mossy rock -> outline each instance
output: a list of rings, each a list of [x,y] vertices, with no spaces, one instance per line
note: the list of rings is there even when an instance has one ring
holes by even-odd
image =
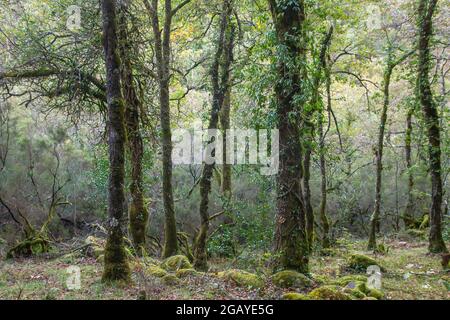
[[[169,286],[176,285],[180,283],[180,281],[176,276],[171,274],[164,275],[161,279],[164,284]]]
[[[310,300],[310,298],[306,295],[298,293],[292,292],[290,293],[285,293],[282,297],[283,300]]]
[[[254,274],[241,270],[234,269],[225,271],[218,273],[218,277],[222,279],[234,282],[237,286],[251,288],[260,288],[264,286],[264,281],[258,276]]]
[[[367,282],[367,277],[362,275],[349,275],[340,278],[333,282],[332,284],[338,285],[344,287],[348,285],[349,283],[354,282]]]
[[[318,288],[317,288],[312,291],[308,294],[308,297],[313,300],[352,300],[352,296],[343,292],[343,289],[338,286],[323,286]]]
[[[429,227],[429,218],[430,218],[428,214],[425,214],[423,217],[422,221],[419,227],[419,230],[423,230]]]
[[[321,285],[330,284],[334,284],[331,282],[333,282],[329,277],[322,275],[312,274],[312,278],[313,278],[315,283]]]
[[[381,271],[385,272],[386,270],[385,268],[381,266],[381,264],[374,259],[370,257],[360,254],[351,254],[348,259],[347,264],[347,269],[348,269],[361,272],[366,272],[366,271],[369,266],[373,266],[375,265],[379,267],[380,267]]]
[[[161,263],[161,262],[154,258],[146,256],[147,257],[142,258],[142,262],[146,265],[160,265]]]
[[[145,266],[144,273],[147,275],[153,276],[155,277],[162,278],[167,275],[168,275],[167,271],[156,265]]]
[[[168,271],[172,271],[174,272],[181,269],[192,269],[192,266],[187,257],[182,255],[178,255],[167,258],[161,265],[162,268]]]
[[[370,297],[374,298],[378,300],[382,300],[384,297],[384,293],[378,289],[372,288],[373,289],[368,289],[368,291],[367,296]]]
[[[302,288],[311,287],[313,284],[312,280],[303,274],[290,270],[286,270],[277,273],[271,277],[274,284],[280,287],[285,288],[291,288],[293,287],[298,288]]]
[[[105,241],[105,240],[92,236],[90,236],[85,239],[85,244],[90,246],[85,250],[85,254],[90,257],[96,258],[97,260],[102,256],[104,255]]]
[[[194,269],[192,268],[188,269],[181,269],[176,272],[176,276],[179,278],[185,278],[191,276],[196,276],[200,275],[200,273]]]
[[[345,288],[343,292],[350,295],[351,296],[357,299],[362,299],[366,297],[366,295],[361,291],[356,288],[352,289],[347,287],[348,288]]]

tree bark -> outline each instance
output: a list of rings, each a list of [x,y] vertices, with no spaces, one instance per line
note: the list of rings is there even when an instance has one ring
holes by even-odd
[[[128,148],[131,167],[131,182],[130,186],[131,200],[131,204],[129,210],[130,232],[137,255],[141,255],[145,249],[146,239],[146,233],[148,217],[148,212],[144,202],[143,186],[142,165],[144,149],[140,126],[140,110],[142,110],[142,103],[138,96],[136,91],[133,73],[132,64],[130,57],[131,53],[128,33],[128,29],[126,11],[126,2],[122,2],[120,9],[119,30],[120,50],[122,65],[122,70],[121,74],[123,93],[126,104],[125,115],[128,140]]]
[[[323,111],[320,116],[319,123],[319,135],[320,141],[319,145],[320,159],[321,185],[321,201],[320,205],[319,214],[322,230],[322,248],[328,248],[331,246],[330,237],[330,225],[329,220],[327,214],[327,184],[326,167],[325,150],[326,152],[325,143],[325,134],[323,128]],[[329,113],[331,109],[331,75],[330,68],[326,64],[325,60],[325,79],[326,85],[327,105],[327,109]]]
[[[178,253],[178,245],[172,181],[172,149],[173,151],[172,139],[170,109],[170,81],[171,73],[170,69],[171,53],[171,34],[172,18],[175,13],[172,9],[172,4],[171,0],[165,0],[164,5],[165,18],[162,31],[161,32],[158,11],[158,0],[152,0],[152,5],[146,0],[144,3],[152,21],[152,26],[154,35],[155,53],[157,64],[157,79],[159,86],[160,120],[161,124],[163,175],[163,198],[165,218],[165,233],[163,255],[164,259]]]
[[[437,0],[420,0],[419,7],[419,35],[418,50],[419,54],[418,69],[418,94],[426,125],[429,144],[429,169],[431,176],[432,191],[431,192],[430,226],[429,243],[429,251],[432,253],[441,253],[448,252],[444,241],[442,237],[442,200],[443,196],[441,170],[441,159],[440,132],[439,117],[436,104],[433,98],[429,77],[430,63],[430,39],[433,33],[433,23],[432,19],[436,8]]]
[[[414,184],[414,179],[412,171],[412,145],[411,147],[412,139],[412,134],[413,130],[412,123],[413,110],[412,109],[408,110],[406,122],[405,147],[405,154],[406,166],[408,177],[408,181],[407,202],[405,210],[403,215],[403,219],[406,229],[411,229],[414,225],[414,198],[413,194]]]
[[[322,111],[323,107],[319,92],[323,73],[326,67],[326,54],[330,45],[333,32],[333,28],[331,27],[321,44],[319,55],[318,63],[313,80],[313,90],[310,111],[305,116],[305,140],[304,145],[303,180],[302,178],[303,184],[304,198],[306,214],[306,228],[307,232],[309,249],[312,250],[312,246],[314,241],[314,230],[315,220],[314,213],[311,201],[310,175],[311,167],[311,160],[313,148],[314,137],[316,133],[315,126],[313,121],[314,113]]]
[[[221,110],[220,115],[220,119],[222,132],[223,142],[222,153],[223,157],[222,174],[222,179],[221,186],[223,195],[227,198],[231,197],[232,180],[231,179],[231,165],[227,163],[227,143],[226,145],[227,137],[227,130],[230,129],[230,123],[231,101],[231,86],[227,91],[225,95],[224,101]]]
[[[388,54],[387,61],[384,73],[383,84],[383,89],[384,101],[380,119],[380,123],[378,137],[378,142],[376,148],[376,176],[375,199],[374,211],[371,218],[370,223],[368,247],[368,250],[376,250],[376,235],[380,228],[380,221],[382,182],[383,160],[384,142],[385,130],[387,119],[387,114],[390,103],[390,87],[391,77],[395,67],[407,59],[413,52],[409,52],[403,55],[399,59],[394,60],[392,48],[388,48]]]
[[[224,0],[221,18],[219,38],[215,57],[211,71],[213,95],[213,101],[208,129],[217,129],[219,120],[219,114],[224,102],[226,94],[229,91],[230,69],[233,58],[233,53],[234,31],[230,23],[230,19],[232,12],[232,0]],[[210,218],[208,213],[209,199],[209,194],[211,190],[211,181],[215,165],[214,164],[204,164],[202,175],[200,182],[200,196],[201,198],[199,211],[201,220],[201,226],[196,238],[194,252],[194,267],[198,270],[207,271],[208,267],[207,262],[207,255],[206,244],[208,235]],[[211,155],[215,156],[215,150],[213,150]]]
[[[116,12],[115,0],[102,0],[104,49],[107,81],[107,86],[109,146],[109,159],[110,167],[109,182],[108,205],[109,222],[108,225],[108,237],[105,250],[103,280],[108,281],[124,280],[128,281],[130,277],[130,272],[124,247],[123,233],[122,228],[124,212],[124,180],[125,146],[126,134],[124,122],[124,104],[121,89],[120,75],[121,63],[118,50],[118,46]]]
[[[298,99],[304,94],[300,84],[303,79],[305,71],[302,67],[296,68],[289,63],[305,57],[304,30],[305,14],[304,1],[284,1],[269,0],[270,8],[275,28],[278,45],[283,47],[283,57],[277,57],[277,74],[278,80],[275,85],[275,96],[276,100],[280,142],[280,164],[277,179],[277,208],[275,238],[275,248],[277,256],[275,269],[290,269],[305,273],[308,272],[308,257],[309,253],[305,222],[305,209],[302,188],[300,183],[302,170],[302,158],[300,142],[300,113],[305,102]]]
[[[383,162],[382,164],[385,129],[387,118],[387,113],[390,102],[389,90],[392,72],[391,62],[391,53],[389,53],[388,63],[384,75],[384,87],[383,91],[384,95],[384,101],[380,121],[378,137],[378,141],[376,149],[376,177],[375,200],[374,211],[371,218],[370,225],[369,237],[368,250],[376,250],[376,235],[379,224],[380,215],[381,199],[382,178]]]

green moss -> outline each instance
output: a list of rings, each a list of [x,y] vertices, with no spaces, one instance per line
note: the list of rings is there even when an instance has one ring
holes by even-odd
[[[237,285],[242,287],[259,288],[264,287],[264,281],[258,276],[254,274],[241,270],[234,269],[225,271],[218,273],[218,277],[222,279],[234,282]]]
[[[123,237],[118,233],[113,232],[110,237],[106,244],[104,252],[104,269],[102,279],[105,282],[120,282],[129,283],[131,279],[131,274],[126,252],[124,246],[123,241]]]
[[[343,293],[343,289],[337,286],[323,286],[316,289],[315,289],[308,294],[308,297],[313,300],[352,300],[352,297],[344,292]]]
[[[171,274],[167,274],[161,279],[165,285],[175,285],[179,284],[180,280],[175,276]]]
[[[367,297],[377,298],[375,299],[380,300],[384,298],[384,293],[378,289],[372,288],[373,289],[368,289]]]
[[[179,278],[184,278],[186,277],[199,275],[200,273],[198,272],[194,269],[181,269],[176,272],[176,276]]]
[[[298,293],[292,292],[290,293],[285,293],[282,297],[283,300],[310,300],[310,298],[306,295]]]
[[[424,230],[410,229],[409,228],[406,232],[407,235],[414,238],[420,239],[424,239],[426,238],[426,234]]]
[[[187,257],[182,255],[178,255],[167,258],[161,265],[162,268],[168,271],[176,271],[182,269],[189,269],[193,268]]]
[[[361,291],[357,289],[345,288],[343,292],[350,295],[355,298],[358,299],[362,299],[366,297],[366,295]]]
[[[354,282],[367,282],[367,278],[366,276],[358,275],[348,275],[350,276],[345,276],[340,278],[332,283],[333,284],[338,285],[344,287],[348,285],[349,283]]]
[[[46,253],[50,251],[50,244],[48,240],[39,236],[31,237],[22,241],[8,251],[6,258],[9,259],[21,257],[29,257],[40,254]]]
[[[89,256],[98,259],[105,254],[105,241],[102,239],[92,236],[86,237],[85,244],[90,246],[85,250],[85,253]]]
[[[381,266],[381,264],[374,259],[370,257],[360,254],[351,254],[348,259],[347,264],[347,268],[351,270],[362,272],[366,272],[366,271],[369,266],[373,266],[375,265],[380,267],[381,271],[386,272],[385,268]]]
[[[162,263],[156,259],[147,256],[142,259],[142,262],[143,260],[144,264],[149,265],[159,265]]]
[[[427,214],[426,213],[423,217],[423,219],[419,227],[419,230],[423,230],[429,227],[429,215]]]
[[[274,284],[280,287],[287,288],[291,287],[302,288],[309,287],[313,284],[311,279],[310,279],[304,275],[295,271],[290,270],[287,270],[279,272],[272,276],[272,280]]]
[[[144,272],[147,276],[148,275],[156,277],[161,278],[167,275],[168,274],[166,270],[163,269],[156,265],[150,265],[146,267],[145,266]]]
[[[316,283],[320,285],[329,284],[333,284],[331,279],[327,276],[315,274],[312,274],[312,277]]]

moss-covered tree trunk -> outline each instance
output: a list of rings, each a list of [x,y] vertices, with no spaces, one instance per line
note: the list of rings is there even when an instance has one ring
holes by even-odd
[[[276,269],[290,269],[304,272],[308,272],[308,246],[305,217],[306,213],[302,196],[302,188],[300,183],[302,168],[302,156],[300,142],[300,116],[304,103],[301,98],[304,94],[300,84],[304,79],[304,71],[301,65],[296,66],[296,62],[305,58],[305,39],[304,32],[305,14],[304,1],[300,0],[296,1],[284,0],[280,1],[269,0],[270,9],[275,27],[278,48],[277,65],[277,80],[274,88],[277,110],[280,143],[279,156],[279,171],[277,177],[277,206],[275,239]]]
[[[448,252],[442,236],[442,203],[443,195],[441,171],[441,150],[440,133],[439,116],[436,104],[433,98],[429,77],[430,65],[430,41],[433,31],[433,17],[438,0],[420,0],[419,5],[418,38],[418,52],[419,56],[418,67],[418,74],[417,78],[419,99],[422,109],[426,125],[429,145],[429,169],[432,187],[431,194],[430,227],[429,242],[429,251],[433,253],[439,253]]]
[[[157,64],[157,73],[156,77],[159,85],[159,93],[160,115],[161,129],[163,174],[163,199],[165,218],[165,224],[163,257],[167,258],[178,253],[178,247],[177,232],[173,193],[172,176],[172,152],[173,148],[172,141],[171,121],[170,110],[170,88],[171,66],[171,43],[172,19],[176,12],[172,7],[172,2],[169,0],[164,0],[164,21],[161,28],[158,9],[158,0],[152,0],[150,5],[150,1],[143,1],[151,18],[154,37],[154,44],[155,56]]]
[[[219,36],[217,43],[217,49],[211,70],[213,98],[211,113],[208,129],[218,129],[219,114],[230,86],[230,71],[233,55],[234,30],[230,22],[232,11],[232,0],[224,0],[221,18]],[[215,164],[204,163],[202,174],[200,181],[200,207],[199,211],[201,220],[201,225],[195,241],[194,256],[194,268],[205,271],[208,269],[206,244],[208,235],[210,218],[208,210],[209,204],[209,196],[211,189],[211,181]],[[211,153],[215,157],[215,148]]]
[[[412,108],[407,112],[406,122],[405,145],[405,155],[407,174],[408,175],[407,202],[405,210],[403,215],[403,219],[406,229],[411,229],[414,225],[414,198],[413,193],[414,183],[414,179],[412,171],[412,131],[413,133],[412,121],[413,111]]]
[[[124,243],[122,227],[124,212],[124,184],[125,146],[126,134],[124,120],[124,104],[121,89],[120,75],[121,65],[118,49],[117,26],[115,0],[102,0],[103,27],[103,34],[105,58],[107,86],[108,114],[108,127],[109,163],[110,170],[109,179],[108,202],[108,213],[109,217],[108,226],[108,237],[105,250],[103,281],[129,280],[130,272],[124,247]]]
[[[314,138],[316,134],[315,124],[313,119],[318,112],[322,112],[323,104],[320,94],[320,89],[324,72],[326,68],[326,55],[330,45],[333,32],[333,28],[331,27],[321,43],[317,64],[313,80],[313,91],[309,111],[305,114],[304,125],[304,148],[303,175],[302,179],[303,183],[304,199],[306,214],[306,226],[309,248],[311,251],[314,240],[314,231],[315,219],[312,205],[310,180],[311,176],[311,159],[314,147]],[[321,214],[321,219],[323,223],[322,211]],[[325,168],[321,166],[321,170]]]
[[[379,231],[382,194],[382,181],[383,161],[384,141],[387,118],[387,114],[390,103],[390,86],[392,74],[396,66],[397,66],[407,59],[413,52],[408,52],[396,60],[392,48],[388,48],[388,55],[383,80],[383,90],[384,100],[380,118],[380,122],[378,135],[378,139],[376,147],[376,175],[375,198],[374,211],[371,218],[370,223],[368,247],[368,250],[375,250],[377,246],[376,243],[376,235]]]
[[[146,240],[146,233],[148,217],[148,212],[145,206],[143,186],[142,165],[144,149],[140,126],[140,110],[142,110],[142,103],[136,91],[131,59],[131,51],[128,32],[128,22],[126,10],[126,2],[122,2],[120,8],[119,17],[119,28],[120,50],[122,65],[121,79],[124,97],[126,104],[125,115],[128,140],[128,145],[129,157],[131,165],[131,182],[130,186],[131,200],[131,204],[129,208],[129,216],[130,232],[136,252],[140,255],[145,248]]]
[[[320,157],[321,187],[321,199],[319,212],[319,216],[321,224],[322,230],[322,248],[329,248],[331,244],[330,239],[330,225],[329,220],[327,214],[327,171],[325,155],[326,150],[325,145],[325,133],[323,127],[323,110],[320,115],[319,122],[319,139],[320,137],[319,146]],[[326,86],[327,106],[327,110],[331,110],[331,75],[330,68],[326,64],[325,60],[325,82]]]
[[[389,91],[392,72],[392,68],[390,64],[391,53],[389,53],[388,63],[384,75],[384,87],[383,91],[384,95],[384,101],[380,119],[378,138],[378,142],[376,148],[376,176],[375,199],[374,210],[370,222],[369,237],[368,250],[376,250],[376,235],[380,220],[381,197],[383,161],[383,153],[385,130],[387,118],[387,113],[390,101]]]
[[[222,134],[223,141],[222,152],[223,161],[222,168],[222,179],[221,184],[222,192],[225,197],[230,198],[232,190],[231,169],[231,165],[227,163],[227,143],[226,145],[227,137],[227,130],[230,129],[230,124],[231,102],[231,85],[225,95],[224,101],[221,110],[220,115],[220,119]]]

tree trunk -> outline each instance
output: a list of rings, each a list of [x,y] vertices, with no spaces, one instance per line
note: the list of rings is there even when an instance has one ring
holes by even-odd
[[[130,272],[124,247],[122,224],[124,213],[124,178],[125,146],[126,134],[124,122],[124,104],[121,92],[120,73],[120,59],[118,49],[117,29],[115,0],[102,0],[104,46],[107,82],[108,117],[109,145],[109,159],[110,167],[109,182],[108,205],[109,222],[108,225],[108,238],[105,250],[103,281],[129,280]]]
[[[320,141],[319,145],[320,157],[321,187],[321,199],[319,215],[321,223],[322,231],[322,248],[328,248],[331,246],[330,239],[330,227],[329,220],[327,216],[327,178],[326,174],[325,143],[325,134],[323,130],[323,113],[321,113],[319,121],[319,129]],[[331,110],[331,76],[330,71],[328,66],[325,66],[326,87],[327,99],[327,110]]]
[[[125,1],[120,8],[119,30],[120,48],[122,67],[121,75],[123,92],[126,105],[125,114],[129,154],[131,166],[131,178],[130,191],[132,199],[129,210],[130,230],[131,235],[135,249],[138,255],[142,254],[145,249],[146,239],[146,233],[148,217],[148,212],[144,202],[143,189],[142,164],[144,151],[143,142],[140,129],[140,117],[139,113],[142,108],[141,102],[136,92],[130,56],[131,54],[127,27],[126,6]]]
[[[379,228],[380,218],[381,196],[383,162],[382,164],[383,156],[383,148],[384,144],[385,128],[387,120],[387,113],[390,102],[389,90],[392,72],[391,59],[391,53],[389,53],[387,65],[384,75],[384,87],[383,91],[384,95],[384,101],[380,121],[378,137],[378,143],[376,149],[376,177],[375,200],[374,211],[371,218],[370,224],[369,237],[368,250],[376,250],[376,234]]]
[[[231,165],[227,163],[227,143],[226,145],[227,137],[227,130],[230,129],[230,123],[231,101],[231,86],[227,91],[224,100],[222,108],[220,114],[220,119],[222,132],[223,142],[222,153],[223,157],[222,174],[222,181],[221,186],[223,195],[227,198],[231,198],[231,190],[232,186],[231,175]]]
[[[157,79],[159,86],[159,94],[162,147],[163,177],[163,198],[165,218],[165,233],[163,253],[164,259],[178,253],[178,245],[172,181],[172,149],[173,151],[170,112],[170,81],[171,73],[170,69],[171,53],[171,30],[173,13],[171,0],[165,0],[165,17],[163,26],[163,30],[161,33],[158,12],[158,0],[152,0],[151,6],[148,1],[143,1],[152,20],[152,26],[154,35],[155,53],[157,64]]]
[[[330,45],[333,32],[333,27],[331,27],[322,42],[319,55],[318,64],[316,68],[316,73],[313,79],[313,90],[310,111],[305,116],[304,127],[305,125],[304,152],[303,175],[302,179],[303,183],[304,198],[306,214],[306,228],[307,232],[309,249],[312,250],[312,246],[314,241],[314,230],[315,220],[314,213],[311,201],[310,175],[311,167],[311,158],[313,150],[313,145],[315,133],[315,126],[313,122],[313,117],[316,112],[322,112],[323,106],[319,91],[322,81],[323,72],[326,68],[326,55]]]
[[[232,4],[230,0],[224,0],[220,26],[219,41],[218,39],[217,50],[211,71],[212,78],[213,100],[209,125],[208,129],[217,129],[219,120],[219,113],[224,103],[225,96],[229,90],[230,69],[233,58],[233,52],[234,30],[230,23],[230,19],[232,12]],[[206,244],[208,235],[210,218],[208,213],[209,199],[209,194],[211,190],[211,180],[215,164],[204,164],[200,183],[200,196],[201,198],[199,211],[201,220],[201,224],[200,229],[196,238],[194,252],[194,267],[198,270],[207,271],[207,255]],[[215,156],[215,150],[213,150],[211,155]]]
[[[380,230],[380,219],[382,183],[383,159],[383,153],[385,130],[387,119],[387,114],[390,102],[390,87],[391,77],[395,67],[405,61],[415,51],[411,51],[403,55],[395,61],[394,59],[394,55],[391,48],[389,48],[386,66],[384,74],[383,85],[383,89],[384,101],[380,120],[380,124],[378,138],[378,143],[376,147],[376,177],[375,200],[374,212],[373,212],[370,223],[368,247],[368,250],[375,250],[377,246],[376,243],[376,235]]]
[[[411,147],[412,139],[412,133],[413,129],[412,124],[412,118],[413,112],[412,108],[408,110],[406,122],[405,147],[405,153],[406,165],[408,177],[408,198],[406,207],[403,215],[403,219],[406,229],[411,229],[414,225],[414,195],[413,197],[414,180],[412,171],[412,145]]]
[[[305,94],[300,85],[303,80],[305,70],[299,66],[299,68],[294,67],[290,64],[305,57],[305,48],[304,25],[305,19],[304,4],[302,0],[294,1],[282,0],[284,1],[269,0],[270,8],[276,31],[278,45],[284,47],[284,56],[277,59],[277,80],[275,86],[280,143],[280,164],[277,179],[277,208],[275,238],[275,248],[277,256],[276,269],[290,269],[305,273],[308,272],[308,253],[309,253],[305,222],[305,211],[302,188],[300,183],[302,168],[302,158],[300,142],[300,113],[305,102],[297,99]]]
[[[437,0],[420,0],[419,7],[419,36],[418,49],[419,53],[418,70],[418,90],[419,98],[426,123],[429,145],[429,169],[431,176],[432,189],[431,196],[430,224],[429,245],[429,251],[433,253],[439,253],[448,252],[442,236],[442,200],[443,196],[441,170],[441,158],[440,135],[439,116],[437,111],[437,107],[433,99],[429,77],[430,61],[430,51],[429,44],[433,31],[433,26],[432,19],[437,4]]]

